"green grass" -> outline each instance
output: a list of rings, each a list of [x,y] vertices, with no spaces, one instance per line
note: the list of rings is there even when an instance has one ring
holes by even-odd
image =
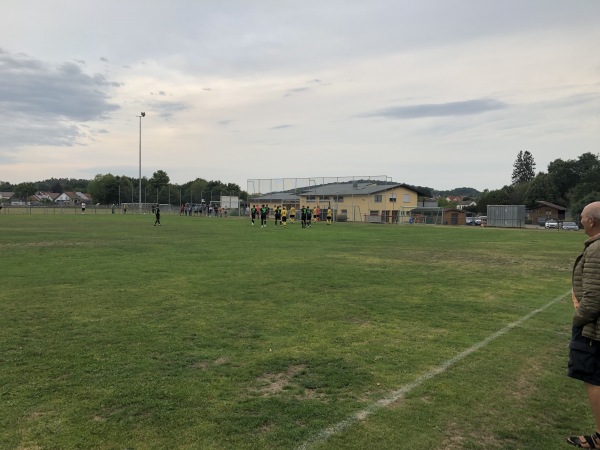
[[[153,216],[93,215],[4,215],[0,215],[0,448],[38,449],[71,448],[120,449],[206,448],[215,449],[292,449],[414,380],[511,323],[569,291],[571,264],[582,247],[584,234],[540,230],[507,230],[464,227],[394,226],[319,223],[304,231],[297,222],[286,229],[251,227],[248,220],[163,216],[163,227],[152,227]],[[406,397],[318,444],[314,448],[499,449],[561,449],[566,436],[594,430],[581,384],[565,376],[572,304],[567,297],[410,392]]]

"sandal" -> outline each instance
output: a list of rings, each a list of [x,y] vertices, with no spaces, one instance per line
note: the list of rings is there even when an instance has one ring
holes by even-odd
[[[596,433],[591,436],[584,436],[570,437],[566,439],[568,443],[574,446],[579,448],[590,449],[600,449],[600,434]]]

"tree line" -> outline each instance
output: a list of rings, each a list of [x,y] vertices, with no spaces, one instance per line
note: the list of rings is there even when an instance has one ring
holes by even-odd
[[[247,200],[247,193],[234,183],[224,183],[219,180],[207,180],[199,178],[180,185],[171,183],[166,171],[158,170],[149,178],[145,177],[141,178],[141,199],[139,195],[139,179],[131,177],[108,174],[98,174],[91,180],[79,179],[53,178],[48,180],[15,184],[0,181],[0,191],[13,192],[17,198],[26,199],[40,191],[60,193],[65,192],[82,192],[89,193],[95,203],[106,204],[139,203],[152,203],[169,204],[218,202],[221,196],[236,196],[243,200]]]
[[[497,190],[485,190],[480,193],[476,189],[464,187],[448,191],[437,191],[430,187],[414,186],[421,192],[431,195],[462,195],[477,202],[477,206],[466,209],[474,213],[486,214],[488,205],[524,205],[528,208],[534,208],[539,200],[550,202],[570,209],[573,216],[577,218],[586,204],[600,199],[600,161],[598,155],[587,152],[575,159],[563,160],[558,158],[549,164],[546,172],[535,173],[536,164],[533,155],[528,151],[520,151],[513,165],[511,183]],[[0,181],[0,191],[14,191],[17,198],[26,198],[38,191],[59,192],[77,191],[90,193],[94,202],[103,204],[136,203],[140,201],[138,179],[126,176],[117,176],[110,174],[98,174],[93,180],[57,178],[36,182],[26,182],[15,185]],[[158,170],[149,178],[143,176],[141,202],[146,203],[176,204],[183,203],[205,203],[219,200],[222,195],[237,196],[242,200],[248,200],[248,194],[236,184],[199,178],[180,185],[170,183],[170,179],[166,172]],[[444,200],[443,206],[453,206]]]
[[[528,208],[534,208],[539,200],[546,201],[569,209],[574,218],[578,218],[584,206],[590,202],[600,200],[600,161],[597,155],[587,152],[574,159],[565,160],[557,159],[548,164],[547,171],[535,174],[535,163],[532,153],[520,151],[513,165],[512,182],[497,190],[484,190],[476,200],[478,205],[471,211],[479,213],[486,213],[488,205],[524,205]]]

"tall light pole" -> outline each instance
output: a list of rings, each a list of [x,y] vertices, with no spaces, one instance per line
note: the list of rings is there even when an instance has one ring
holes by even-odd
[[[145,112],[141,112],[140,116],[135,116],[140,118],[139,127],[139,196],[138,200],[139,204],[139,213],[142,214],[142,207],[141,192],[142,190],[141,185],[142,187],[141,180],[141,147],[142,125],[142,118],[145,117]]]

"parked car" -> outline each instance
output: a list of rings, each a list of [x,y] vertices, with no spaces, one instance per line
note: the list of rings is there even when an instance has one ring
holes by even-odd
[[[465,224],[471,226],[475,224],[475,221],[473,217],[466,217],[465,222]]]
[[[578,225],[574,222],[564,222],[562,225],[562,229],[565,230],[567,230],[578,231],[579,229]]]
[[[483,226],[487,225],[487,216],[480,216],[475,218],[475,225],[479,226]]]
[[[559,228],[558,223],[557,221],[553,219],[550,219],[545,222],[545,228],[548,229],[557,229]]]

